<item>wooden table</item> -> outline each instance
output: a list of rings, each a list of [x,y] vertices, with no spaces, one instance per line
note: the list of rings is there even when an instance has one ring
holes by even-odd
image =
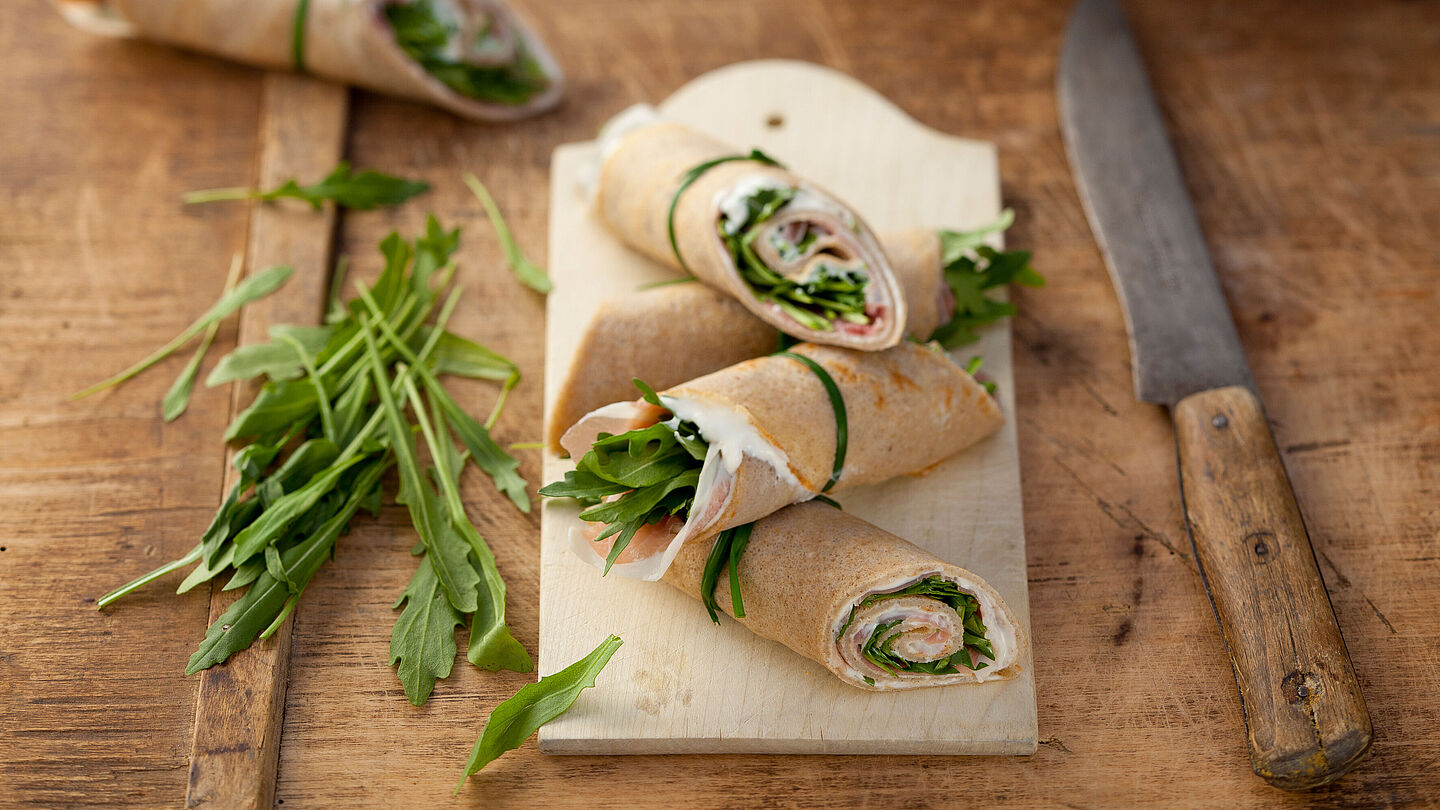
[[[414,205],[343,216],[339,246],[362,271],[376,269],[375,243],[391,228],[415,231],[427,210],[465,226],[457,328],[519,361],[526,377],[496,431],[503,443],[540,437],[543,300],[513,281],[459,174],[471,169],[491,187],[532,256],[544,255],[548,158],[556,144],[588,137],[608,115],[637,100],[658,100],[695,75],[735,60],[773,56],[819,61],[858,76],[931,127],[998,143],[1006,202],[1018,211],[1009,243],[1034,250],[1048,287],[1016,290],[1016,377],[1042,748],[1033,758],[541,757],[531,744],[492,765],[458,802],[503,806],[912,806],[977,799],[1085,807],[1158,802],[1231,806],[1408,804],[1440,796],[1440,540],[1440,305],[1440,15],[1427,3],[1130,3],[1130,11],[1375,721],[1374,751],[1354,774],[1306,797],[1280,793],[1249,774],[1233,678],[1181,524],[1170,423],[1161,409],[1134,401],[1120,312],[1078,202],[1057,129],[1052,75],[1068,3],[626,2],[528,0],[529,8],[573,77],[568,103],[558,113],[513,126],[471,125],[426,107],[354,93],[348,154],[358,164],[427,178],[436,188]],[[37,0],[0,4],[0,552],[0,804],[176,806],[185,794],[198,679],[179,674],[206,624],[208,595],[153,588],[102,614],[94,597],[192,546],[219,498],[228,396],[202,389],[183,420],[164,426],[156,405],[183,358],[106,396],[71,404],[64,397],[159,345],[211,301],[248,229],[245,205],[181,208],[182,191],[243,183],[255,174],[261,73],[144,44],[102,41],[70,29]],[[360,521],[297,609],[277,798],[290,806],[431,806],[446,800],[485,713],[528,679],[459,665],[422,710],[408,705],[386,663],[393,601],[410,573],[400,562],[413,541],[403,510],[388,509],[380,522]],[[510,587],[512,623],[528,649],[536,649],[538,528],[481,481],[469,481],[465,495]],[[539,458],[528,453],[521,472],[536,481]],[[235,326],[225,326],[217,350],[234,345]]]

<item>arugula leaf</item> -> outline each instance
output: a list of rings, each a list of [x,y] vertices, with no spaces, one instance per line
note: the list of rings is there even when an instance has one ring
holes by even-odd
[[[448,263],[453,254],[458,250],[460,229],[458,227],[448,231],[443,229],[434,215],[430,214],[427,219],[425,236],[416,239],[414,247],[415,260],[410,275],[410,289],[418,295],[428,296],[430,292],[429,285],[432,274],[437,270]]]
[[[416,0],[415,2],[386,4],[384,13],[394,33],[397,44],[426,71],[454,91],[465,97],[507,105],[521,105],[549,86],[550,80],[518,36],[514,45],[515,57],[511,63],[500,65],[475,65],[450,57],[450,40],[461,33],[457,24],[439,17],[429,0]],[[484,48],[491,33],[485,30],[474,44],[476,50]]]
[[[296,520],[305,514],[340,483],[341,476],[348,469],[365,460],[365,456],[357,454],[338,459],[323,471],[314,475],[305,485],[294,491],[287,493],[270,503],[256,520],[235,536],[234,543],[236,547],[235,559],[240,562],[246,561],[280,538],[284,531]]]
[[[941,264],[947,266],[953,264],[983,244],[985,237],[995,233],[1004,233],[1014,222],[1014,209],[1005,208],[994,222],[966,231],[940,230],[941,246]]]
[[[651,404],[657,407],[665,408],[658,395],[652,387],[637,377],[632,379],[632,383],[640,390],[643,401]]]
[[[427,556],[450,604],[463,613],[475,612],[477,602],[476,589],[480,578],[468,560],[468,547],[439,512],[440,507],[434,491],[427,486],[420,470],[413,435],[387,382],[383,363],[369,320],[362,318],[361,323],[371,370],[375,377],[375,386],[381,397],[381,411],[389,427],[392,450],[396,455],[400,476],[400,491],[397,500],[408,507],[414,527],[427,548]]]
[[[645,487],[664,482],[695,466],[695,460],[678,439],[676,428],[663,421],[647,427],[631,430],[619,435],[601,434],[576,466],[607,480],[633,487]]]
[[[530,510],[529,498],[525,491],[526,482],[516,471],[520,463],[496,444],[485,427],[477,422],[457,404],[426,366],[413,354],[400,336],[396,335],[383,320],[377,320],[377,324],[390,342],[413,366],[421,378],[429,395],[437,400],[445,412],[450,425],[466,446],[476,464],[491,477],[498,490],[506,493],[521,511],[528,514]],[[378,303],[361,284],[358,288],[362,301],[374,312],[378,311]],[[442,339],[444,334],[442,329],[438,334]]]
[[[189,660],[184,674],[189,675],[224,661],[232,654],[248,647],[260,633],[272,625],[291,596],[291,586],[263,572],[253,586],[212,624],[200,646]],[[383,459],[373,462],[356,477],[351,493],[341,508],[313,533],[280,555],[285,578],[302,590],[328,556],[333,545],[371,489],[376,487],[389,462]]]
[[[449,332],[443,332],[433,354],[433,363],[430,369],[435,375],[449,374],[464,377],[508,382],[513,379],[518,382],[520,377],[518,366],[511,360],[479,344]],[[422,328],[418,334],[428,337],[428,329]]]
[[[268,382],[248,407],[237,416],[227,428],[223,438],[227,442],[246,437],[264,435],[309,420],[318,410],[315,387],[306,379]]]
[[[200,366],[218,332],[220,321],[212,321],[205,330],[199,345],[184,369],[174,382],[162,401],[162,415],[166,422],[174,421],[186,411]],[[233,291],[243,268],[243,254],[237,252],[233,257],[229,273],[221,296],[227,295]]]
[[[602,433],[565,479],[548,485],[538,491],[542,496],[575,498],[591,506],[579,514],[579,518],[606,524],[595,543],[616,536],[604,565],[606,574],[640,528],[676,515],[687,517],[695,495],[708,446],[693,423],[672,419],[617,435]],[[601,502],[604,497],[617,494],[621,497]],[[637,381],[643,393],[650,387]]]
[[[462,179],[483,206],[500,242],[503,251],[512,270],[520,281],[535,291],[545,294],[553,290],[553,282],[542,267],[533,263],[524,256],[492,197],[474,174],[467,173]]]
[[[452,605],[436,576],[436,568],[423,558],[408,586],[393,607],[405,606],[392,631],[389,664],[397,667],[397,674],[407,697],[413,705],[420,706],[427,701],[436,680],[450,676],[457,649],[454,629],[463,623],[463,616]]]
[[[200,204],[221,201],[254,199],[268,201],[284,198],[301,199],[319,210],[323,201],[330,200],[344,207],[359,210],[371,210],[378,207],[397,205],[430,189],[427,183],[394,176],[371,170],[353,172],[349,163],[343,160],[324,179],[312,185],[301,186],[293,178],[273,190],[263,191],[240,187],[203,190],[187,193],[182,198],[183,204]]]
[[[539,494],[549,497],[572,498],[588,504],[598,503],[605,497],[628,491],[630,488],[625,485],[606,480],[586,470],[577,469],[566,472],[563,480],[546,485],[539,490]]]
[[[586,656],[562,670],[523,687],[512,697],[502,702],[492,711],[480,736],[474,746],[455,793],[462,788],[466,779],[506,752],[517,748],[543,725],[558,717],[571,707],[583,689],[594,686],[596,678],[623,642],[618,636],[611,635]]]
[[[270,328],[271,342],[243,345],[221,358],[205,381],[207,388],[238,380],[251,379],[263,374],[271,380],[295,379],[305,373],[292,341],[299,343],[309,355],[317,357],[327,347],[334,330],[330,326],[309,327],[278,325]]]
[[[417,403],[415,412],[432,457],[436,465],[435,476],[442,489],[452,524],[471,546],[481,579],[478,591],[477,607],[471,622],[467,659],[478,667],[492,671],[507,669],[518,672],[531,672],[534,665],[523,647],[513,636],[505,620],[505,586],[497,567],[493,553],[468,518],[459,494],[459,480],[463,461],[448,438],[440,439],[435,430],[444,425],[442,409],[435,397],[430,398],[432,417],[427,419],[423,410],[418,407],[419,395],[412,383],[407,382],[407,392],[412,402]]]
[[[422,369],[421,375],[428,391],[439,400],[450,426],[466,446],[474,462],[490,477],[498,490],[504,492],[521,512],[528,514],[531,508],[525,480],[518,473],[519,461],[504,450],[495,442],[486,428],[471,417],[443,391],[438,382]]]
[[[995,223],[970,231],[940,231],[944,278],[955,300],[955,311],[950,320],[938,328],[928,339],[937,341],[947,350],[980,340],[980,336],[975,330],[982,326],[1015,314],[1015,308],[1009,303],[990,298],[984,291],[1014,283],[1035,287],[1044,286],[1044,279],[1030,265],[1031,253],[1024,251],[1000,252],[982,243],[986,235],[1005,230],[1013,221],[1013,211],[1006,209]]]
[[[71,400],[80,399],[124,382],[161,361],[213,324],[217,323],[232,314],[246,304],[270,294],[283,285],[292,273],[290,267],[277,266],[245,279],[226,293],[179,335],[144,359],[122,372],[72,395]]]

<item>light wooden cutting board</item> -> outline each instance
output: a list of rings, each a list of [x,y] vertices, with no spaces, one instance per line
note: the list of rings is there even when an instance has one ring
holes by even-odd
[[[709,753],[735,752],[893,754],[1032,754],[1037,748],[1036,708],[1030,650],[1022,651],[1022,674],[1011,681],[889,694],[863,691],[845,685],[817,664],[722,617],[722,626],[713,625],[700,604],[666,585],[606,576],[571,554],[566,537],[578,510],[572,502],[550,501],[543,505],[539,671],[552,673],[586,654],[610,632],[626,642],[597,681],[565,715],[539,730],[539,745],[544,752],[572,754]],[[743,151],[756,146],[850,202],[876,231],[913,225],[966,229],[992,221],[1000,211],[998,168],[993,145],[944,135],[919,125],[874,91],[841,73],[796,61],[759,61],[732,65],[697,78],[658,106],[663,116],[707,132]],[[988,329],[982,342],[956,350],[960,361],[981,354],[1009,419],[1001,432],[940,466],[928,475],[840,493],[843,508],[981,575],[997,588],[1028,631],[1029,616],[1008,323]],[[633,292],[639,285],[676,275],[617,243],[593,215],[582,189],[596,152],[594,142],[564,145],[554,151],[548,260],[556,285],[547,302],[546,418],[586,323],[600,300]],[[545,451],[544,482],[558,480],[571,463]]]

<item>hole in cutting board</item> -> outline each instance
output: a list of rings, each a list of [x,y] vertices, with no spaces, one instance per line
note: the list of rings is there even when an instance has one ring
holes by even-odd
[[[767,127],[773,129],[778,129],[784,125],[784,118],[782,114],[778,113],[772,113],[767,118],[765,122]]]

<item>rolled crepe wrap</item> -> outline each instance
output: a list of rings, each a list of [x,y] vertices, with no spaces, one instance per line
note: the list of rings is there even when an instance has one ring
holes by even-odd
[[[1008,679],[1018,674],[1024,632],[997,592],[985,580],[859,518],[822,503],[812,502],[788,507],[756,523],[737,569],[746,616],[736,620],[758,635],[778,642],[825,667],[850,685],[882,691]],[[899,657],[922,663],[944,659],[961,648],[960,618],[950,605],[933,597],[907,596],[882,599],[861,607],[867,596],[899,590],[930,577],[946,579],[976,598],[994,658],[971,652],[972,665],[987,664],[973,671],[961,665],[956,672],[937,674],[899,670],[889,672],[865,658],[861,650],[877,626],[898,620],[902,622],[887,633],[898,635],[890,649]],[[683,547],[662,580],[698,600],[710,542],[696,542]],[[720,576],[715,593],[718,607],[733,617],[728,576]]]
[[[677,418],[694,423],[709,446],[691,508],[683,521],[661,521],[637,533],[611,570],[625,577],[655,580],[662,576],[684,544],[766,516],[790,504],[808,500],[826,489],[836,462],[837,424],[830,397],[816,373],[793,357],[771,356],[752,359],[661,392],[660,401]],[[977,381],[942,354],[909,342],[882,352],[863,352],[804,343],[789,350],[817,362],[839,387],[848,423],[848,443],[840,476],[832,490],[880,482],[899,475],[919,473],[996,431],[1004,420],[997,403]],[[665,412],[644,401],[611,403],[586,415],[560,439],[563,446],[574,458],[581,459],[602,432],[616,435],[657,423]],[[601,567],[614,539],[595,544],[599,523],[572,530],[572,546],[582,558]]]
[[[595,194],[600,219],[624,242],[656,260],[689,271],[702,281],[732,296],[759,318],[802,340],[870,351],[891,347],[903,338],[907,307],[897,279],[876,237],[854,211],[824,190],[782,168],[753,160],[732,160],[713,165],[686,185],[686,175],[703,164],[737,155],[737,150],[675,122],[652,122],[608,139]],[[752,243],[756,254],[773,273],[800,284],[815,279],[823,267],[863,273],[870,280],[865,288],[865,314],[871,322],[863,325],[835,318],[829,330],[811,328],[796,320],[773,301],[760,300],[743,276],[719,231],[727,212],[744,212],[747,196],[764,188],[797,189],[797,194],[768,220],[756,226],[762,232]],[[805,248],[782,256],[773,239],[791,239],[800,230],[819,235]]]
[[[512,64],[523,54],[529,55],[545,78],[545,86],[520,104],[464,96],[428,71],[401,47],[384,11],[386,6],[408,4],[416,0],[310,0],[299,20],[296,12],[302,0],[55,0],[64,17],[84,29],[111,35],[135,36],[266,68],[287,70],[299,68],[321,77],[387,94],[433,103],[469,119],[496,121],[516,120],[552,108],[559,101],[564,78],[553,56],[525,22],[500,0],[427,0],[457,27],[445,57],[478,68],[497,68]],[[296,28],[301,36],[300,53],[304,64],[296,65]]]
[[[659,287],[604,301],[591,318],[557,396],[546,430],[546,440],[553,450],[560,448],[560,436],[585,414],[608,403],[626,399],[634,394],[633,379],[638,378],[661,390],[776,350],[779,336],[774,326],[753,316],[737,300],[705,285],[691,283]],[[907,299],[908,334],[923,341],[953,314],[954,302],[941,265],[941,241],[935,229],[912,228],[883,235],[882,243]]]
[[[609,403],[625,400],[636,394],[632,380],[638,378],[661,390],[778,349],[778,330],[753,316],[738,301],[702,284],[690,283],[654,288],[602,302],[590,320],[574,354],[567,376],[560,388],[547,423],[547,444],[558,451],[562,434],[587,413]]]

